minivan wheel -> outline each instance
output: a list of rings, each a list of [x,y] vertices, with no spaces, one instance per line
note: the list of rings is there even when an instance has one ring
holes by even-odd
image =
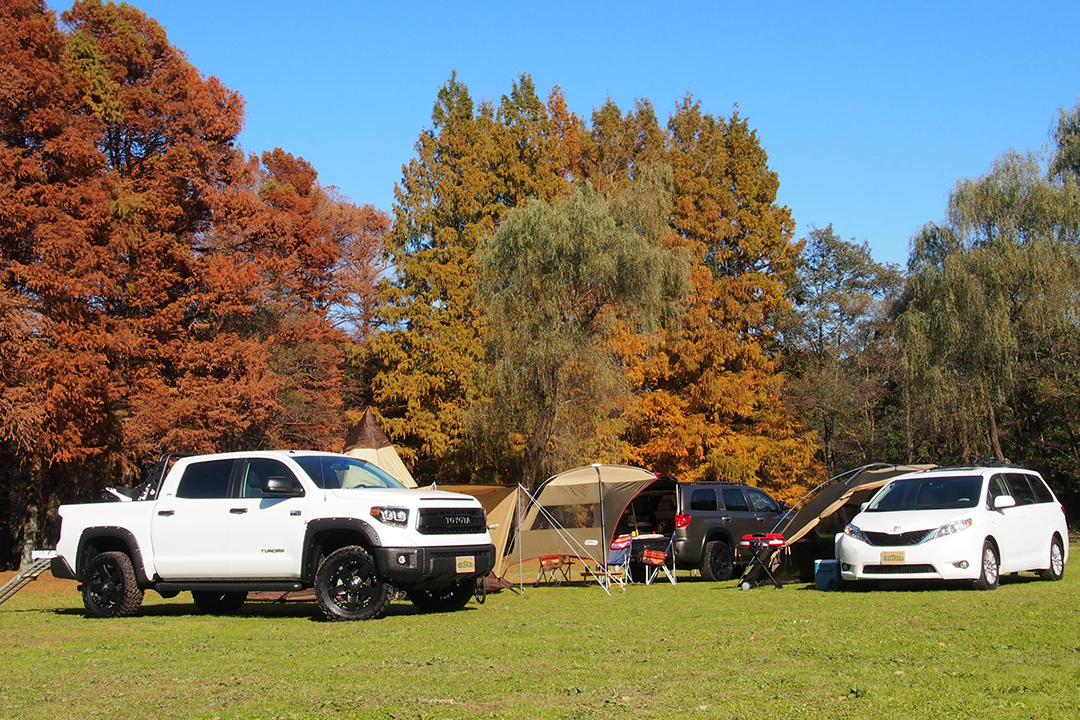
[[[999,575],[999,559],[996,550],[991,542],[988,539],[984,544],[981,557],[981,570],[979,579],[975,581],[974,585],[976,589],[983,590],[992,590],[998,587]]]
[[[1062,540],[1059,536],[1055,535],[1052,541],[1050,551],[1050,563],[1049,567],[1041,572],[1041,577],[1046,580],[1057,581],[1063,579],[1064,569],[1064,553]]]
[[[713,581],[725,581],[732,578],[734,570],[734,564],[731,549],[727,542],[720,540],[707,542],[704,549],[704,560],[701,572],[703,578]]]

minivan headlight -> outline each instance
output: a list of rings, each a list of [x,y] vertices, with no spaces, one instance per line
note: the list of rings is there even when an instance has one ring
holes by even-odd
[[[853,524],[848,524],[844,530],[844,534],[849,537],[851,537],[862,542],[869,544],[869,541],[863,531]]]
[[[930,536],[926,540],[930,540],[958,533],[971,527],[972,525],[972,518],[965,518],[965,519],[953,521],[942,525]]]

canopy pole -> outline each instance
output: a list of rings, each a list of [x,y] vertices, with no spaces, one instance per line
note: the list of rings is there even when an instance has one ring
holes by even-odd
[[[605,576],[605,583],[609,588],[611,583],[609,563],[609,547],[610,543],[607,540],[604,506],[604,492],[599,462],[592,465],[596,469],[600,503],[599,501],[601,526],[601,550]]]

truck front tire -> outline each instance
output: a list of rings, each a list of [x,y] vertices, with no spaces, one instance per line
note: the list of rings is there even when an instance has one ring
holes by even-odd
[[[391,587],[378,576],[376,564],[367,550],[360,546],[353,545],[343,547],[331,553],[320,565],[315,578],[315,591],[319,607],[328,619],[336,621],[376,619],[384,615],[391,599]]]
[[[110,551],[97,554],[88,561],[83,574],[82,592],[86,614],[90,617],[100,618],[123,617],[133,615],[142,604],[144,593],[138,586],[134,568],[128,555],[119,551]]]

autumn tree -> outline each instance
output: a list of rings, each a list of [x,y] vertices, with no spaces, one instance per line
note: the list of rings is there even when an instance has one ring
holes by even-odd
[[[422,133],[416,145],[416,157],[407,165],[395,193],[394,224],[386,239],[387,260],[394,270],[380,292],[382,331],[371,346],[380,369],[373,380],[375,405],[390,436],[401,443],[415,475],[437,480],[468,475],[473,466],[465,449],[465,411],[478,397],[476,373],[483,356],[484,318],[475,305],[476,273],[474,254],[481,238],[491,234],[509,211],[533,197],[547,200],[570,189],[561,173],[573,154],[556,150],[562,138],[572,134],[576,121],[564,112],[555,125],[537,96],[531,78],[523,74],[496,110],[489,102],[476,105],[455,73],[440,90],[432,113],[432,127]],[[563,157],[563,167],[550,162],[552,155]],[[559,108],[559,95],[553,92],[551,103]]]
[[[813,438],[805,435],[781,398],[782,379],[776,362],[777,318],[791,306],[787,288],[793,279],[798,247],[792,242],[793,222],[788,209],[776,203],[777,175],[768,167],[766,154],[746,120],[736,113],[727,120],[702,112],[699,102],[687,97],[669,119],[667,160],[674,172],[674,200],[671,223],[677,244],[691,255],[689,307],[682,316],[681,333],[668,337],[660,348],[640,355],[630,369],[640,381],[636,401],[629,407],[627,436],[633,461],[689,480],[716,479],[747,481],[789,496],[818,472],[813,465]]]
[[[627,390],[611,338],[621,314],[643,330],[659,326],[662,317],[677,318],[675,304],[685,290],[685,258],[660,246],[670,208],[670,171],[657,167],[642,182],[650,196],[639,195],[611,204],[588,186],[552,204],[537,199],[509,214],[493,235],[482,240],[477,252],[480,296],[487,318],[488,358],[482,378],[483,399],[475,407],[482,444],[505,448],[510,467],[520,467],[519,481],[531,488],[566,463],[581,462],[581,449],[592,440],[604,416],[621,415]],[[659,218],[641,217],[652,210]]]

